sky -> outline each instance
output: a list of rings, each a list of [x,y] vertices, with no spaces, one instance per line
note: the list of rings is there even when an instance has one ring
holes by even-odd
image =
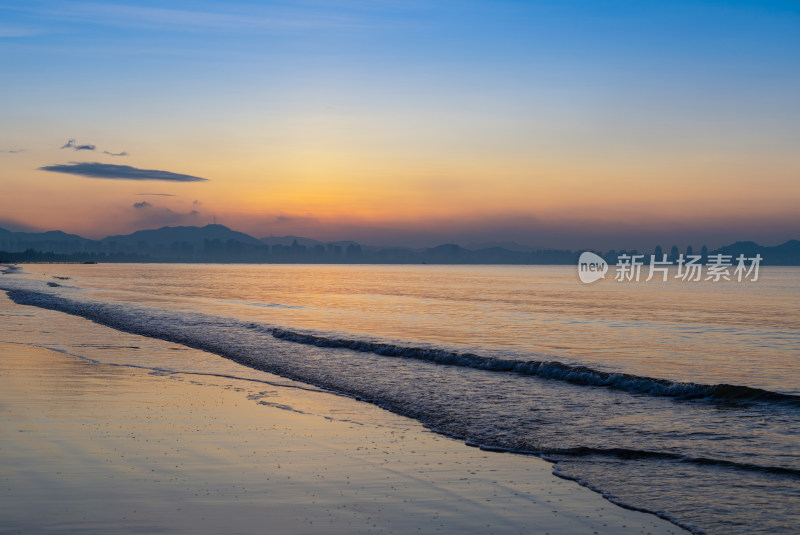
[[[257,237],[295,235],[324,240],[352,239],[370,245],[424,246],[512,241],[529,246],[597,249],[721,245],[744,239],[774,246],[800,234],[800,3],[771,1],[614,1],[463,0],[175,1],[94,2],[5,0],[0,5],[0,227],[16,230],[61,230],[93,238],[164,226],[220,223]]]

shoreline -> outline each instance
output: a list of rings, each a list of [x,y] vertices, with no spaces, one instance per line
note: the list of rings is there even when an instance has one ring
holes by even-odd
[[[623,509],[572,482],[554,477],[550,464],[538,458],[482,451],[424,429],[420,424],[368,404],[322,392],[271,386],[255,398],[244,381],[165,374],[98,364],[53,351],[16,343],[0,343],[2,427],[2,453],[7,470],[2,482],[4,498],[0,507],[3,533],[42,532],[46,533],[227,532],[325,533],[452,532],[520,533],[535,528],[543,533],[684,533],[682,529],[652,515]]]

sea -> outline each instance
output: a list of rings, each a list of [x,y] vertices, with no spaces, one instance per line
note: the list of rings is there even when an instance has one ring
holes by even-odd
[[[590,488],[622,507],[650,512],[697,534],[797,533],[800,525],[800,267],[761,267],[758,280],[685,281],[679,278],[582,283],[574,266],[298,265],[148,264],[37,264],[5,267],[0,282],[12,305],[0,309],[0,341],[24,341],[105,364],[141,367],[163,373],[183,372],[258,379],[266,372],[378,406],[419,421],[431,430],[487,450],[539,456],[553,463],[554,474]],[[98,337],[73,322],[62,326],[59,319],[77,316],[136,336],[144,342],[122,344],[113,336]],[[161,339],[203,350],[211,357],[200,361],[182,352],[149,351],[146,340]],[[39,317],[41,328],[21,331],[30,317]]]

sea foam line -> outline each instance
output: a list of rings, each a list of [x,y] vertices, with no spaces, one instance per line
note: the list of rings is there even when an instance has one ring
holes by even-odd
[[[276,338],[319,347],[342,348],[385,356],[416,359],[495,372],[509,372],[563,381],[582,386],[602,387],[634,393],[682,399],[705,399],[735,402],[775,402],[800,407],[800,397],[746,386],[723,384],[711,385],[689,382],[680,382],[631,374],[608,372],[584,366],[569,365],[556,361],[518,360],[483,356],[470,353],[460,353],[441,349],[404,346],[363,340],[322,336],[280,328],[266,328]],[[264,328],[256,324],[251,324],[251,328]]]
[[[221,343],[208,343],[177,329],[176,321],[190,327],[207,326],[213,329],[224,323],[270,335],[276,339],[311,346],[366,352],[381,356],[413,359],[445,365],[459,366],[493,372],[513,373],[566,382],[574,385],[605,388],[637,394],[686,400],[712,401],[740,404],[759,402],[800,408],[800,397],[746,386],[723,384],[712,385],[597,370],[587,366],[565,364],[557,361],[519,360],[450,351],[445,349],[395,345],[389,343],[321,335],[196,313],[181,313],[138,306],[79,301],[34,290],[7,289],[8,297],[17,303],[37,306],[81,316],[117,329],[176,342],[227,356],[232,352],[225,350]],[[254,367],[259,366],[237,352],[236,361]],[[156,321],[142,321],[147,317]]]

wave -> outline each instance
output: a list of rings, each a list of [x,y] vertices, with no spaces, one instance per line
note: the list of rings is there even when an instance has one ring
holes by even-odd
[[[800,397],[746,386],[723,384],[711,385],[688,382],[677,382],[666,379],[597,370],[587,366],[566,364],[556,361],[520,360],[483,356],[471,353],[461,353],[441,349],[404,346],[364,340],[330,337],[278,328],[267,328],[268,332],[279,339],[321,347],[342,348],[385,356],[416,359],[434,362],[440,364],[460,366],[495,372],[509,372],[562,381],[583,386],[602,387],[634,393],[688,400],[702,399],[731,402],[762,402],[786,404],[800,407]],[[263,328],[254,324],[250,328]]]
[[[413,359],[445,365],[458,366],[493,372],[522,374],[582,386],[605,388],[637,394],[691,401],[710,401],[734,404],[767,403],[800,408],[800,396],[786,394],[740,385],[719,384],[713,385],[689,382],[680,382],[625,373],[604,371],[581,365],[571,365],[556,361],[538,360],[522,360],[485,356],[472,353],[462,353],[439,348],[406,346],[374,341],[321,335],[254,323],[241,322],[242,327],[268,334],[279,340],[318,347],[344,349],[389,357]],[[196,340],[172,332],[162,324],[158,327],[132,327],[119,312],[133,312],[141,319],[140,313],[150,313],[155,317],[162,316],[166,311],[139,307],[80,302],[40,291],[15,289],[7,291],[8,296],[17,303],[37,306],[81,316],[117,329],[173,341],[229,356],[216,343],[212,349]],[[194,325],[218,325],[222,321],[236,321],[193,312],[183,320]],[[252,366],[251,359],[236,357],[237,362]]]
[[[478,448],[484,451],[538,455],[549,462],[556,463],[584,458],[597,457],[606,457],[623,461],[630,460],[656,460],[692,464],[700,466],[712,466],[731,469],[800,478],[800,469],[780,466],[774,466],[703,457],[695,457],[682,454],[662,451],[654,451],[615,447],[606,448],[583,446],[562,449],[556,448],[549,448],[542,450],[528,450],[516,449],[498,445],[488,445],[466,439],[466,445]]]
[[[729,460],[688,456],[676,453],[620,448],[608,448],[578,447],[560,450],[554,449],[547,451],[543,458],[555,462],[566,460],[565,458],[578,458],[596,456],[612,457],[621,460],[627,460],[648,459],[670,461],[705,466],[713,466],[736,469],[751,472],[756,472],[800,478],[800,469],[778,466],[773,466],[739,462]]]
[[[785,430],[794,428],[798,413],[785,409],[800,406],[800,397],[737,385],[707,385],[612,372],[554,361],[495,357],[431,346],[391,343],[385,339],[360,339],[347,335],[298,330],[231,318],[83,299],[80,290],[66,287],[48,289],[42,284],[32,289],[15,286],[6,292],[14,302],[68,313],[120,330],[205,350],[245,365],[375,404],[387,410],[418,420],[431,430],[486,450],[538,455],[555,464],[554,473],[595,490],[620,506],[655,514],[699,534],[708,525],[726,533],[731,521],[768,530],[780,524],[780,513],[794,506],[784,489],[796,487],[800,472],[792,456],[794,445]],[[761,517],[746,511],[747,495],[758,491],[778,500],[778,522],[770,522],[774,514],[767,509]],[[709,503],[741,504],[746,514],[732,519],[706,510]],[[692,491],[707,475],[719,499],[697,503]],[[644,499],[651,490],[653,473],[669,476],[660,481],[665,494]],[[521,396],[494,399],[473,392],[492,394],[502,386]],[[638,425],[650,409],[659,424],[657,429]],[[628,464],[630,469],[617,479],[605,475]],[[464,380],[450,388],[440,388],[443,379]],[[613,419],[602,401],[613,396]],[[183,373],[153,365],[152,373]],[[472,390],[475,378],[486,383],[485,390]],[[606,389],[629,392],[610,396]],[[727,486],[714,487],[716,481],[732,482]],[[637,414],[634,420],[624,419],[625,414]],[[535,386],[531,395],[522,387]],[[572,399],[564,403],[565,389]],[[664,432],[679,428],[678,435]],[[432,365],[414,364],[417,359]],[[709,471],[693,469],[707,465]]]
[[[671,395],[686,399],[723,399],[727,401],[775,401],[796,404],[800,401],[794,396],[741,386],[727,385],[706,385],[691,383],[675,383],[662,379],[599,371],[583,366],[573,366],[551,361],[523,361],[482,356],[470,353],[451,352],[443,349],[402,346],[380,342],[323,336],[253,323],[233,321],[237,325],[281,340],[319,347],[341,348],[384,356],[424,360],[445,365],[461,366],[496,372],[509,372],[562,380],[581,385],[608,387],[655,395]],[[219,351],[220,347],[211,347],[198,338],[179,333],[180,328],[172,323],[173,335],[152,323],[150,328],[142,328],[148,323],[146,311],[153,319],[167,311],[137,307],[78,301],[40,292],[24,290],[9,290],[7,295],[17,303],[37,306],[77,315],[125,331],[165,339],[216,352],[247,365],[255,364],[238,356],[236,351]],[[465,440],[466,444],[488,451],[508,452],[539,455],[553,463],[596,456],[625,460],[650,460],[685,463],[800,478],[800,469],[694,456],[664,451],[655,451],[618,447],[598,447],[580,446],[569,448],[516,449],[484,440],[476,441],[440,430],[445,434]],[[110,364],[53,347],[46,348],[99,364],[145,369],[158,373],[214,376],[317,391],[329,389],[321,383],[312,386],[288,385],[225,374],[199,372],[133,364]],[[214,327],[222,324],[224,319],[206,315],[174,313],[169,315],[170,320],[181,318],[186,325]],[[140,323],[124,321],[126,312],[144,321]],[[356,395],[356,399],[381,404],[379,399],[370,399]]]

